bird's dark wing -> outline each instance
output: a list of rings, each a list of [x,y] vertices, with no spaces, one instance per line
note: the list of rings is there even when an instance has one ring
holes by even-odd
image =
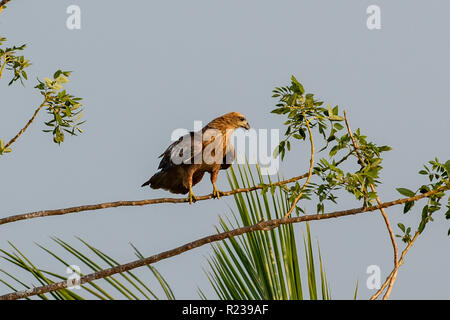
[[[203,146],[202,145],[202,137],[200,133],[191,132],[181,137],[170,145],[163,154],[159,155],[162,159],[158,167],[158,169],[166,170],[174,166],[184,164],[188,164],[192,163],[196,156],[201,154]]]

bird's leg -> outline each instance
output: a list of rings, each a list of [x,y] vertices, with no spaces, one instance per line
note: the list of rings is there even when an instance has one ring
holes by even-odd
[[[217,188],[214,182],[213,187],[213,197],[219,199],[220,199],[220,192]]]
[[[217,188],[216,186],[216,182],[219,170],[216,171],[212,171],[211,174],[211,182],[213,186],[213,193],[212,193],[214,198],[220,199],[220,192]]]
[[[189,191],[188,198],[189,204],[193,204],[192,203],[197,201],[196,197],[193,192],[192,190],[192,186],[190,186]]]
[[[189,187],[189,192],[187,200],[189,201],[189,204],[191,204],[197,200],[192,190],[192,186],[193,182],[192,183],[194,171],[190,169],[188,181]]]

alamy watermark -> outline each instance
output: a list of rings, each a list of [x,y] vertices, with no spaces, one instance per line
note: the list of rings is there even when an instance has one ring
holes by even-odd
[[[81,268],[77,265],[71,265],[66,268],[66,274],[70,274],[69,275],[66,281],[67,285],[67,289],[81,289],[80,283],[81,275]]]
[[[375,5],[371,5],[367,7],[366,12],[368,15],[366,22],[366,25],[369,30],[380,30],[381,28],[381,10],[379,6]]]
[[[369,265],[366,270],[366,273],[369,274],[369,275],[366,281],[366,285],[369,290],[380,289],[381,287],[381,270],[379,266],[377,265]]]
[[[69,15],[66,20],[66,27],[70,30],[77,30],[81,29],[81,8],[77,5],[71,5],[67,7],[66,12]]]
[[[273,158],[273,150],[279,145],[280,137],[279,129],[255,129],[251,128],[245,131],[241,130],[226,130],[226,132],[210,128],[202,132],[202,121],[194,121],[194,131],[190,132],[186,129],[180,128],[173,131],[170,139],[175,142],[169,148],[171,162],[176,165],[183,164],[222,164],[231,165],[232,163],[243,164],[247,162],[250,164],[258,164],[261,168],[262,174],[271,175],[278,173],[279,167],[279,158]]]

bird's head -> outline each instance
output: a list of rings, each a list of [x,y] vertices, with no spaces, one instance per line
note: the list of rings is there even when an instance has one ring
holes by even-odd
[[[224,131],[230,129],[234,130],[239,128],[243,128],[249,131],[250,127],[246,119],[241,113],[237,112],[231,112],[215,119],[211,121],[208,125],[211,128],[213,128]]]
[[[234,127],[235,129],[242,128],[243,128],[249,131],[250,127],[246,119],[241,113],[237,112],[232,112],[228,114],[223,117],[229,117],[230,121]]]

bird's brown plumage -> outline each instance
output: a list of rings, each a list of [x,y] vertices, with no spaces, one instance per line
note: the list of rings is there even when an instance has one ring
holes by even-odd
[[[231,112],[215,119],[210,122],[199,132],[191,132],[170,145],[165,152],[161,155],[162,159],[158,168],[160,170],[141,186],[143,187],[148,185],[154,189],[162,189],[167,190],[173,193],[184,194],[188,193],[194,185],[201,181],[206,171],[210,174],[211,182],[213,185],[214,194],[217,190],[215,186],[219,170],[228,169],[234,159],[234,150],[231,144],[230,137],[234,130],[242,127],[248,130],[249,126],[247,121],[243,115],[237,112]]]

